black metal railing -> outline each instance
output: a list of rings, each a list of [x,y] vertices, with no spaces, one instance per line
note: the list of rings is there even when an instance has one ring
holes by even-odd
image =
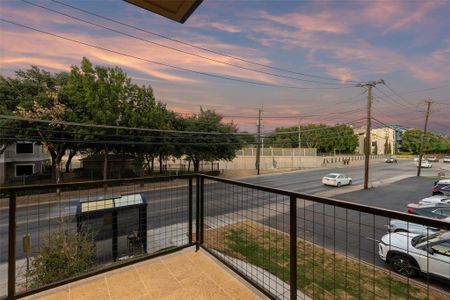
[[[406,224],[403,229],[412,232],[417,229],[414,224],[425,224],[426,236],[431,236],[435,229],[450,230],[450,224],[443,221],[374,207],[204,175],[185,175],[154,178],[139,178],[102,181],[0,188],[1,237],[0,242],[0,259],[2,264],[8,264],[8,281],[0,295],[14,299],[146,259],[194,245],[207,251],[272,299],[384,298],[401,299],[450,299],[448,279],[435,280],[432,275],[439,249],[433,249],[436,243],[428,242],[421,262],[414,262],[412,247],[409,243],[403,251],[395,243],[396,235],[386,235],[391,220],[403,220]],[[48,249],[62,238],[85,236],[95,246],[95,253],[88,257],[88,267],[63,277],[37,280],[34,260],[43,258],[42,248]],[[380,252],[393,267],[399,258],[410,259],[411,269],[419,277],[411,278],[393,272],[391,267],[380,259]],[[436,263],[450,276],[450,255],[449,260]],[[129,195],[141,195],[143,199],[141,203]],[[110,199],[114,202],[102,202]],[[85,203],[99,201],[95,204]],[[403,233],[399,236],[406,239]]]
[[[405,226],[402,230],[413,232],[417,229],[414,224],[426,225],[424,236],[431,236],[437,229],[450,230],[450,224],[441,220],[337,200],[207,176],[204,177],[202,212],[204,228],[201,247],[235,271],[269,297],[275,299],[369,299],[373,298],[406,299],[450,299],[450,252],[440,253],[437,244],[429,243],[435,250],[422,252],[417,256],[411,244],[405,244],[404,250],[397,238],[405,238],[405,233],[386,235],[391,220],[405,220]],[[411,269],[418,277],[412,278],[394,272],[391,265],[400,261],[410,259]],[[385,252],[389,265],[380,258],[380,246]],[[442,278],[434,278],[433,273],[439,272],[436,266],[444,273]],[[421,255],[422,262],[414,262]],[[383,244],[378,245],[384,235]],[[447,232],[448,245],[450,236]]]
[[[194,193],[193,186],[196,182],[196,176],[186,175],[182,176],[152,177],[75,183],[36,185],[16,187],[0,188],[1,235],[0,240],[0,263],[3,269],[0,284],[0,298],[15,299],[76,280],[123,266],[138,261],[178,250],[193,245],[193,214],[197,209],[193,201]],[[39,267],[50,260],[54,270],[61,268],[64,272],[51,272]],[[63,249],[77,253],[73,261],[67,261],[64,251],[55,250],[55,248]]]

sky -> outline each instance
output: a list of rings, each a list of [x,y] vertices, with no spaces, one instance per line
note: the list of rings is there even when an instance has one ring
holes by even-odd
[[[0,20],[0,75],[14,77],[14,71],[35,65],[52,72],[69,71],[71,65],[78,65],[84,55],[97,65],[119,66],[138,84],[152,85],[157,100],[168,104],[169,108],[181,113],[189,114],[198,112],[200,108],[213,109],[238,125],[240,129],[255,132],[258,110],[263,109],[263,130],[270,130],[276,127],[312,123],[348,123],[357,127],[364,125],[367,101],[367,90],[355,84],[382,79],[386,82],[373,88],[373,113],[375,127],[384,124],[398,124],[408,127],[423,127],[426,107],[425,100],[432,99],[429,128],[450,136],[450,1],[439,0],[427,1],[329,1],[325,0],[309,1],[254,1],[205,0],[184,24],[177,23],[122,1],[77,1],[1,0],[0,5],[0,18],[90,45],[85,45],[5,22]],[[60,3],[66,3],[89,12],[124,23],[118,24],[66,6]],[[55,10],[51,11],[26,3],[28,1]]]

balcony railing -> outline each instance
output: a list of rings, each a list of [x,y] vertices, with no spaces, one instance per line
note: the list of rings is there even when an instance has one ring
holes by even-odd
[[[389,210],[203,175],[187,175],[153,178],[125,179],[102,181],[1,188],[1,224],[0,263],[7,266],[8,280],[0,295],[13,299],[32,294],[70,282],[194,245],[207,251],[272,299],[351,299],[355,298],[430,299],[450,299],[450,253],[443,253],[436,238],[428,240],[439,228],[441,233],[450,230],[450,224],[442,221]],[[63,269],[68,272],[43,272],[39,267],[54,247],[70,247],[76,241],[74,255],[80,255],[81,266],[78,270],[56,260],[53,270]],[[422,236],[404,244],[409,239],[406,233],[386,234],[391,220],[405,220],[405,230],[416,231],[415,223],[425,225]],[[440,272],[443,277],[437,280],[431,274]],[[83,248],[89,255],[81,256]],[[400,272],[404,275],[393,272],[392,268]],[[387,263],[380,259],[380,253]]]

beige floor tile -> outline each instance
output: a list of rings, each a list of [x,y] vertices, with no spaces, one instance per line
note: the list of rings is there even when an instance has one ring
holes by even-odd
[[[153,261],[151,260],[137,264],[135,265],[135,269],[140,273],[146,273],[147,271],[151,271],[151,273],[166,269],[166,265],[160,260],[158,259],[157,261]]]
[[[220,286],[226,291],[226,293],[229,295],[234,299],[239,299],[252,300],[261,299],[256,294],[252,292],[249,288],[242,283],[235,279],[231,279],[233,280],[227,282]]]
[[[146,289],[144,285],[141,281],[136,270],[134,269],[128,269],[127,271],[114,274],[110,276],[106,275],[106,279],[111,299],[115,300],[128,299],[133,299],[142,296],[146,295]]]
[[[180,288],[180,285],[173,275],[171,275],[168,269],[162,269],[154,272],[150,269],[143,270],[139,269],[139,275],[146,288],[149,295],[154,299],[158,299],[164,296],[170,295]]]
[[[178,280],[180,281],[184,279],[188,278],[196,274],[201,272],[201,271],[194,263],[189,260],[185,258],[183,262],[175,261],[173,261],[167,264],[167,267],[172,275]]]
[[[69,300],[69,292],[68,288],[64,290],[49,290],[51,291],[41,293],[37,295],[31,296],[27,299],[32,300],[38,299],[41,300]]]
[[[123,269],[119,269],[74,283],[43,293],[30,297],[30,299],[65,300],[79,299],[86,300],[119,300],[123,299],[138,300],[181,299],[204,300],[209,299],[213,300],[232,299],[260,299],[255,293],[226,270],[213,259],[201,252],[187,251],[180,253],[161,257],[132,265]]]
[[[97,300],[110,299],[109,294],[108,288],[104,276],[97,279],[92,281],[91,281],[78,285],[76,285],[70,288],[70,300],[76,300],[80,299],[85,300]]]

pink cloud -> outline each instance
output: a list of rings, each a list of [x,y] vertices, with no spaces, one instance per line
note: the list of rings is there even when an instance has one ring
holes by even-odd
[[[301,32],[307,33],[312,32],[317,32],[338,34],[342,34],[348,30],[341,22],[335,22],[334,15],[329,12],[322,12],[314,14],[291,13],[275,16],[277,15],[270,14],[264,11],[262,11],[257,14],[260,18],[274,22],[289,27],[294,28]]]
[[[231,33],[238,33],[242,31],[240,27],[235,25],[233,25],[228,23],[215,21],[208,17],[203,15],[195,15],[190,18],[188,25],[190,27],[196,28],[209,29],[213,28],[220,31]]]
[[[384,30],[384,34],[385,33],[403,28],[415,23],[421,23],[428,15],[432,11],[440,7],[445,2],[441,1],[424,1],[419,4],[412,13],[404,15],[399,19],[395,20],[393,24]]]

